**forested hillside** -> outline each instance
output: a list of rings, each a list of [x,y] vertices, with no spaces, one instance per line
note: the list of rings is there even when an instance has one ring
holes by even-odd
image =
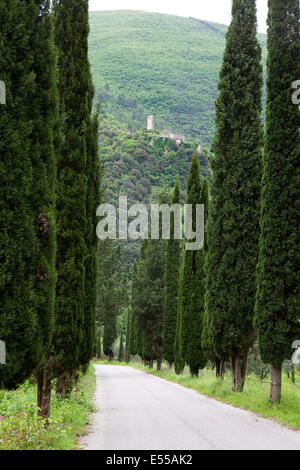
[[[120,11],[106,12],[90,12],[89,53],[96,93],[96,99],[102,101],[105,109],[113,114],[119,122],[127,123],[132,130],[145,128],[146,114],[155,114],[157,129],[183,133],[189,138],[195,138],[205,145],[210,145],[214,132],[214,106],[217,93],[217,86],[225,43],[226,26],[194,19],[136,11]],[[266,56],[266,35],[258,35],[263,47],[263,56]]]
[[[168,192],[178,176],[182,188],[186,188],[188,174],[193,155],[197,150],[197,142],[176,144],[174,140],[161,138],[156,134],[151,134],[141,129],[136,131],[130,131],[128,127],[117,122],[112,115],[102,112],[100,119],[100,156],[103,167],[103,178],[104,200],[118,207],[119,195],[127,195],[129,205],[140,203],[146,204],[156,202],[162,187]],[[122,244],[123,261],[127,272],[131,271],[133,260],[138,258],[140,246],[140,241],[128,240]],[[199,156],[202,177],[209,176],[208,164],[209,150],[204,148]],[[181,203],[185,198],[185,189],[183,189]]]
[[[142,130],[130,131],[127,126],[118,124],[112,116],[103,113],[100,120],[100,152],[104,170],[105,201],[116,204],[120,194],[127,195],[129,203],[141,202],[146,204],[155,199],[162,186],[172,187],[177,176],[179,175],[182,187],[186,188],[187,177],[193,153],[197,150],[197,142],[176,144],[173,140],[160,138],[157,134],[152,135]],[[199,157],[202,169],[202,176],[208,176],[207,156],[210,152],[206,149]]]

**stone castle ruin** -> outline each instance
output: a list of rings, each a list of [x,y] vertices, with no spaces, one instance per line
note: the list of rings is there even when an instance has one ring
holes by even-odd
[[[168,131],[167,132],[163,132],[159,134],[157,134],[157,137],[160,137],[164,139],[170,139],[176,142],[177,145],[187,142],[185,136]],[[147,115],[147,131],[149,132],[153,132],[155,128],[154,127],[154,117],[153,115],[149,115],[148,117]],[[199,144],[197,148],[197,152],[201,154],[202,150],[202,148],[200,144]]]
[[[5,105],[6,103],[6,89],[5,82],[1,80],[0,81],[0,103],[1,105]]]
[[[154,117],[153,115],[149,115],[147,118],[147,131],[154,131]]]

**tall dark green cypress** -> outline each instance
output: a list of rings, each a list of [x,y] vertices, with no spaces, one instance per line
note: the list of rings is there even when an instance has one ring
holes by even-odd
[[[135,260],[133,267],[132,273],[131,288],[131,303],[130,322],[130,326],[129,349],[129,355],[135,355],[138,353],[137,348],[137,321],[136,298],[136,294],[137,272],[137,264]]]
[[[86,204],[87,226],[85,240],[87,247],[87,254],[85,260],[85,297],[83,339],[80,352],[80,363],[85,371],[93,355],[95,339],[96,313],[97,287],[98,261],[98,240],[95,228],[97,224],[96,211],[101,199],[100,194],[100,180],[101,176],[98,147],[98,112],[90,118],[90,121],[87,136],[87,162],[86,167],[87,183]],[[91,111],[93,93],[91,93],[90,102],[90,113]]]
[[[125,352],[125,361],[128,362],[130,361],[130,341],[131,323],[131,306],[127,311],[126,333]]]
[[[185,246],[181,280],[180,309],[180,355],[190,367],[191,375],[197,376],[200,369],[204,368],[206,364],[206,359],[201,344],[201,337],[203,320],[204,304],[204,247],[199,250],[187,250]],[[193,231],[196,231],[196,205],[203,204],[200,177],[200,167],[197,154],[193,156],[188,182],[187,193],[187,203],[193,206]]]
[[[140,263],[138,267],[135,300],[135,306],[137,313],[137,345],[138,353],[146,363],[153,364],[153,360],[157,360],[157,369],[161,369],[162,355],[162,345],[163,337],[162,333],[163,327],[163,311],[165,299],[164,297],[165,291],[165,268],[166,246],[165,240],[149,240],[143,243]]]
[[[112,309],[111,310],[107,310],[104,315],[104,326],[103,347],[103,351],[104,353],[108,358],[110,362],[113,359],[114,353],[113,349],[114,343],[117,338],[116,321],[116,311]]]
[[[124,358],[124,352],[123,335],[123,331],[121,332],[120,341],[119,349],[118,360],[120,362],[122,362]]]
[[[208,250],[207,230],[207,225],[209,213],[209,187],[207,178],[204,178],[201,191],[202,195],[202,202],[204,206],[204,222],[205,230],[204,247],[206,253]]]
[[[33,135],[32,144],[33,177],[34,185],[32,192],[32,198],[33,210],[36,215],[37,253],[35,264],[36,268],[36,284],[39,324],[39,333],[42,339],[43,351],[43,361],[37,373],[37,402],[41,416],[48,418],[50,414],[51,378],[49,371],[49,350],[52,339],[54,320],[56,280],[56,270],[55,266],[56,256],[56,189],[57,155],[61,137],[58,110],[57,65],[57,55],[54,43],[53,18],[52,18],[50,1],[41,2],[37,0],[35,2],[37,13],[35,43],[34,41],[36,88],[36,95],[31,104],[32,114],[32,119],[35,124],[35,130]]]
[[[174,239],[174,212],[171,213],[170,228],[170,238],[167,243],[166,263],[165,282],[166,289],[164,310],[163,327],[163,357],[172,365],[175,359],[175,344],[176,326],[178,307],[179,279],[181,241]],[[180,182],[178,178],[176,182],[174,190],[172,204],[180,204]]]
[[[281,398],[282,361],[286,358],[291,358],[291,342],[300,338],[300,278],[299,274],[300,258],[299,250],[300,240],[300,118],[299,107],[292,103],[292,83],[300,77],[299,0],[269,0],[268,60],[266,131],[264,155],[264,169],[262,187],[261,231],[258,270],[258,282],[255,313],[255,324],[258,331],[259,348],[263,361],[271,364],[271,378],[270,399],[274,402],[279,402]]]
[[[7,1],[0,1],[0,71],[1,79],[5,81],[7,92],[7,104],[0,107],[0,183],[1,193],[0,212],[2,233],[0,243],[1,262],[0,273],[0,293],[1,301],[0,324],[0,338],[7,343],[7,365],[0,367],[0,385],[11,388],[23,382],[42,362],[51,339],[54,318],[55,274],[55,198],[56,158],[54,149],[57,121],[56,59],[54,45],[52,23],[49,10],[49,2],[44,2],[42,7],[38,1],[31,0],[27,2]]]
[[[86,206],[88,177],[86,171],[88,149],[87,138],[89,133],[91,96],[90,68],[88,58],[88,0],[70,0],[60,1],[56,0],[54,6],[56,33],[56,43],[58,48],[59,90],[61,110],[64,118],[63,133],[64,139],[58,160],[58,167],[57,178],[58,183],[57,200],[57,261],[56,320],[54,342],[56,372],[59,376],[57,382],[57,392],[62,395],[66,394],[71,383],[71,377],[81,364],[80,348],[84,337],[84,315],[86,306],[85,287],[85,262],[87,254],[87,244],[85,239],[88,227]]]
[[[208,360],[215,366],[216,373],[216,377],[223,379],[225,370],[225,364],[224,360],[219,360],[215,353],[215,352],[212,338],[210,334],[209,316],[208,315],[207,309],[204,309],[202,334],[201,341],[202,347]],[[205,208],[205,241],[204,245],[205,253],[205,270],[204,274],[206,274],[207,265],[206,265],[208,248],[207,225],[209,213],[209,187],[207,179],[205,177],[202,189],[202,197]]]
[[[185,365],[185,362],[183,358],[180,353],[180,335],[181,313],[179,306],[180,308],[181,290],[182,266],[180,267],[179,278],[179,282],[178,303],[178,307],[176,319],[176,330],[175,334],[174,353],[174,365],[175,373],[178,375],[182,373],[184,369]]]
[[[262,79],[261,49],[257,39],[256,4],[255,0],[233,0],[232,9],[232,21],[227,33],[226,47],[219,82],[219,95],[216,102],[216,132],[213,148],[215,154],[211,161],[212,172],[210,210],[208,228],[208,241],[209,247],[206,277],[206,304],[211,340],[218,360],[230,360],[232,376],[232,386],[234,391],[242,391],[244,384],[248,350],[255,337],[253,326],[255,295],[255,272],[258,256],[260,197],[260,189],[262,169],[262,153],[263,133],[260,119]]]
[[[203,320],[203,324],[201,340],[202,347],[208,360],[216,367],[216,374],[218,378],[221,375],[220,372],[221,365],[219,360],[216,358],[213,345],[212,340],[209,333],[210,332],[209,319],[207,309],[204,309]],[[206,266],[208,247],[207,226],[209,211],[209,188],[207,179],[205,177],[202,189],[202,197],[205,209],[205,238],[204,247],[205,253],[204,276],[206,273]]]

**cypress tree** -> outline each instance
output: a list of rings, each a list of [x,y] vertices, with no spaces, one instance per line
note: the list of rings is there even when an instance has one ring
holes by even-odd
[[[131,304],[130,327],[129,351],[130,356],[131,355],[135,355],[138,353],[137,342],[137,321],[136,298],[136,294],[137,272],[137,264],[135,260],[132,273],[131,290]]]
[[[181,282],[180,311],[180,354],[190,368],[191,375],[197,376],[200,369],[204,368],[206,364],[206,358],[202,349],[201,342],[201,337],[203,320],[204,302],[204,247],[199,250],[187,250],[185,245]],[[195,210],[197,204],[203,204],[200,179],[200,167],[197,155],[194,155],[192,162],[188,181],[187,194],[187,204],[193,205],[193,231],[196,231],[196,217]]]
[[[81,364],[80,348],[84,337],[84,315],[87,304],[85,294],[85,262],[87,254],[87,247],[85,237],[88,229],[86,205],[88,176],[86,170],[88,155],[87,139],[90,122],[91,91],[90,72],[88,57],[88,0],[68,0],[63,2],[56,0],[54,6],[56,33],[56,43],[58,48],[59,92],[61,109],[64,119],[63,131],[64,139],[58,160],[58,168],[57,179],[58,183],[57,200],[57,261],[56,320],[54,341],[55,359],[54,366],[58,375],[57,384],[57,391],[60,395],[64,396],[70,387],[72,376]]]
[[[203,325],[201,341],[202,347],[207,357],[212,363],[215,367],[216,371],[216,377],[223,379],[224,377],[225,365],[224,361],[221,361],[216,357],[213,345],[212,336],[211,338],[210,332],[209,319],[207,309],[204,309],[203,320]],[[208,218],[209,214],[209,188],[207,179],[205,177],[202,189],[202,197],[205,209],[205,240],[204,244],[205,254],[205,269],[204,276],[206,272],[206,264],[208,248],[207,225]]]
[[[178,307],[179,278],[180,260],[180,248],[181,244],[180,240],[174,239],[174,212],[171,213],[170,228],[170,238],[167,243],[166,263],[165,282],[166,287],[164,313],[163,326],[163,357],[169,362],[170,366],[174,363],[175,343],[176,327]],[[178,178],[176,182],[174,190],[172,204],[180,204],[180,182]]]
[[[93,356],[98,359],[100,358],[100,347],[101,343],[100,334],[96,331],[95,335],[94,348],[94,352]]]
[[[87,246],[87,254],[85,260],[85,299],[83,335],[83,339],[80,352],[80,362],[84,369],[86,369],[93,355],[95,337],[96,315],[97,285],[98,257],[98,240],[95,228],[97,224],[96,212],[97,208],[100,203],[100,168],[98,150],[98,112],[90,120],[87,138],[87,160],[86,168],[87,182],[86,205],[87,224],[86,231],[85,242]],[[91,110],[93,93],[91,94],[90,109]]]
[[[97,358],[100,359],[101,357],[101,337],[100,333],[97,337],[96,343],[97,347]]]
[[[282,361],[291,357],[291,343],[299,338],[300,286],[299,272],[300,260],[299,256],[300,234],[300,171],[299,167],[300,157],[300,115],[298,106],[291,102],[292,84],[300,75],[299,0],[270,0],[268,22],[268,67],[266,129],[264,156],[264,168],[262,186],[261,233],[258,269],[255,324],[257,329],[260,353],[263,360],[271,365],[271,377],[270,400],[279,403],[281,396]]]
[[[127,317],[126,330],[126,334],[125,353],[125,361],[128,362],[130,361],[130,341],[131,323],[131,311],[130,307],[127,311]]]
[[[162,344],[163,314],[165,286],[165,266],[166,244],[164,240],[149,240],[144,249],[144,253],[138,268],[136,296],[136,303],[138,314],[138,337],[141,343],[138,347],[142,347],[141,356],[146,363],[153,364],[153,360],[157,360],[157,369],[159,370],[161,366],[162,356]]]
[[[143,240],[141,248],[141,254],[139,262],[134,262],[132,278],[131,289],[131,313],[130,336],[130,355],[139,355],[143,360],[143,333],[141,325],[141,320],[140,316],[139,303],[140,298],[139,296],[138,285],[142,285],[140,279],[137,278],[141,276],[141,271],[139,268],[145,257],[146,248],[149,240]]]
[[[179,279],[179,284],[178,303],[178,307],[176,319],[176,331],[175,335],[174,354],[174,364],[175,372],[178,376],[179,375],[183,372],[185,366],[185,362],[180,353],[180,334],[181,314],[180,310],[181,296],[181,289],[182,281],[181,283],[182,275],[182,267],[180,268]]]
[[[49,0],[42,3],[35,0],[36,18],[36,32],[34,40],[35,61],[34,66],[36,81],[36,97],[31,103],[32,120],[35,124],[32,140],[32,148],[33,176],[34,186],[31,197],[34,211],[36,215],[36,227],[37,249],[35,265],[36,273],[35,289],[37,294],[38,312],[38,329],[42,342],[43,352],[42,357],[43,361],[37,373],[37,402],[39,409],[39,414],[45,418],[50,418],[51,376],[48,354],[52,338],[54,323],[56,277],[55,261],[56,257],[56,217],[55,213],[57,156],[61,135],[58,114],[58,93],[56,76],[57,56],[54,41],[53,24]]]
[[[218,360],[230,359],[232,378],[232,387],[234,391],[243,391],[248,351],[255,338],[253,326],[255,295],[255,272],[258,256],[260,197],[260,189],[262,166],[262,125],[260,120],[262,79],[261,50],[257,39],[256,24],[256,9],[255,0],[233,0],[232,11],[232,21],[227,34],[226,45],[219,83],[219,95],[216,102],[216,133],[213,146],[215,155],[211,160],[212,173],[210,210],[208,228],[208,242],[209,246],[206,277],[206,304],[210,337]]]
[[[104,326],[103,347],[103,351],[106,356],[108,356],[109,361],[111,361],[112,360],[114,355],[113,351],[113,347],[114,343],[117,338],[116,321],[116,312],[112,310],[109,310],[105,312],[104,319]]]
[[[55,273],[55,187],[56,165],[54,145],[57,121],[56,56],[54,48],[53,33],[48,2],[41,3],[33,0],[28,2],[1,1],[0,34],[0,62],[1,78],[5,81],[7,93],[7,104],[0,107],[0,156],[1,160],[0,181],[0,213],[2,232],[0,243],[0,255],[2,260],[0,270],[0,338],[7,343],[7,364],[0,367],[0,384],[8,388],[14,388],[23,382],[42,362],[51,339],[54,315]]]
[[[202,202],[204,205],[204,214],[205,232],[204,245],[205,253],[207,253],[208,249],[207,230],[207,224],[209,213],[209,187],[208,183],[207,178],[204,178],[204,179],[201,191],[202,191]]]
[[[120,341],[119,350],[118,361],[121,362],[122,362],[124,357],[124,353],[123,336],[123,331],[121,332]]]

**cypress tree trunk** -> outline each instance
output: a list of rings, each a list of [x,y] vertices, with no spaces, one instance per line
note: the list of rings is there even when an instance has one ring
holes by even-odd
[[[291,373],[292,383],[295,384],[295,367],[296,366],[292,365],[292,369]]]
[[[123,332],[121,333],[119,349],[118,361],[121,362],[123,361],[124,357],[123,339]]]
[[[71,392],[72,388],[72,375],[70,371],[66,373],[58,376],[56,382],[56,394],[63,398],[67,398],[65,397]]]
[[[216,378],[219,378],[220,377],[221,369],[221,361],[218,359],[217,358],[215,362],[216,372]]]
[[[158,358],[157,359],[157,371],[160,371],[161,370],[162,362],[162,358],[160,357]]]
[[[199,375],[199,368],[197,367],[190,366],[190,375],[193,377],[198,377]]]
[[[271,369],[270,374],[271,378],[270,395],[270,400],[274,403],[280,403],[281,399],[282,374],[282,365],[278,366],[271,365]]]
[[[37,405],[39,409],[38,414],[45,419],[48,425],[48,420],[50,416],[51,392],[51,372],[49,369],[50,364],[48,363],[41,367],[40,367],[37,373]]]
[[[101,338],[100,333],[97,339],[97,358],[100,359],[101,359],[101,353],[102,355],[101,346]]]
[[[216,372],[216,378],[222,380],[222,381],[224,380],[225,368],[225,362],[226,361],[217,359],[215,360]]]
[[[246,370],[247,362],[247,354],[243,355],[242,357],[239,353],[235,356],[230,357],[230,365],[232,380],[232,391],[237,392],[242,392],[244,387],[245,381]]]

